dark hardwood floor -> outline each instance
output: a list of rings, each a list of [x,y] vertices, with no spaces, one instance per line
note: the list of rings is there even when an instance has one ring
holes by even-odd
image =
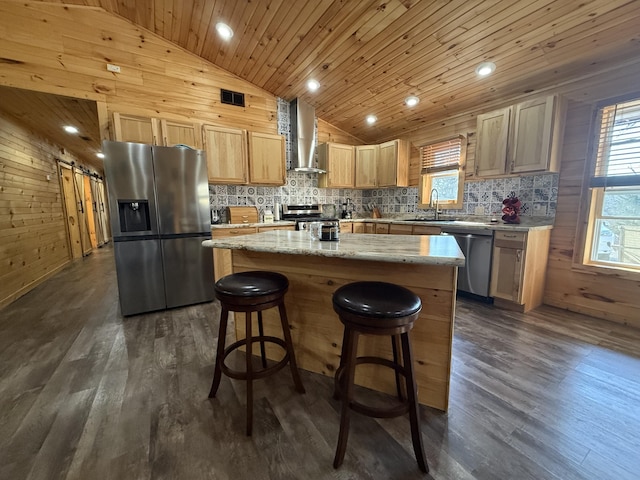
[[[421,408],[423,435],[431,474],[422,476],[413,457],[407,417],[379,421],[354,414],[345,462],[338,471],[331,468],[339,423],[339,404],[332,399],[332,379],[302,371],[307,394],[297,394],[287,369],[267,380],[255,382],[254,437],[245,437],[244,385],[224,377],[217,399],[208,400],[213,365],[218,316],[217,302],[127,318],[119,316],[112,248],[107,246],[68,268],[0,312],[0,479],[9,479],[391,479],[640,479],[640,331],[545,306],[527,315],[504,311],[465,299],[458,302],[449,413]]]

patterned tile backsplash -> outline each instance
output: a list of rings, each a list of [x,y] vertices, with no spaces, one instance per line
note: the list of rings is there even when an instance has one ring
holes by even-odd
[[[418,208],[418,187],[404,187],[366,190],[318,188],[318,175],[292,171],[288,171],[286,185],[277,187],[255,186],[209,185],[210,207],[218,211],[228,206],[257,206],[261,216],[267,208],[273,210],[275,204],[307,204],[312,203],[337,205],[337,212],[341,211],[341,206],[349,197],[353,205],[355,216],[371,216],[362,207],[370,203],[375,203],[383,214],[402,213],[427,213]],[[541,174],[527,176],[492,179],[465,182],[463,208],[459,210],[447,210],[445,214],[456,215],[489,215],[501,213],[502,201],[512,192],[521,199],[522,205],[521,216],[555,217],[557,197],[558,174]],[[291,149],[289,103],[282,99],[278,99],[278,129],[280,134],[286,136],[286,163],[288,169],[291,163]]]
[[[376,204],[383,214],[398,213],[424,213],[428,211],[418,209],[418,187],[405,187],[365,190],[318,188],[317,174],[308,174],[290,171],[287,174],[287,184],[279,187],[255,186],[209,185],[211,209],[219,210],[227,206],[257,206],[261,216],[267,208],[272,210],[275,204],[307,204],[312,203],[337,205],[338,211],[347,198],[351,198],[356,216],[371,216],[362,206],[372,203]],[[447,210],[445,214],[456,215],[490,215],[501,211],[503,199],[513,192],[519,197],[523,204],[521,211],[521,216],[555,217],[558,174],[542,174],[529,176],[471,181],[464,182],[464,207],[459,210]]]

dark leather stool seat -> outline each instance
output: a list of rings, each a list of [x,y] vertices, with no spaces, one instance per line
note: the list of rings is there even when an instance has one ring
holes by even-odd
[[[342,464],[346,450],[350,419],[350,409],[366,415],[378,418],[389,418],[409,413],[413,446],[419,468],[427,474],[428,470],[421,437],[417,391],[413,368],[413,359],[409,333],[422,308],[421,299],[407,288],[384,282],[354,282],[341,287],[333,294],[333,306],[344,326],[344,331],[341,360],[335,375],[335,398],[342,398],[340,430],[334,463],[335,469]],[[385,366],[395,370],[397,391],[400,404],[385,408],[368,406],[354,400],[354,379],[356,366],[365,363],[371,363]],[[390,335],[392,344],[393,360],[374,356],[357,357],[358,338],[361,334],[370,335]],[[404,385],[400,382],[400,377],[404,377]],[[406,390],[406,397],[402,389],[403,385]],[[400,360],[399,349],[402,353]]]
[[[247,419],[246,434],[252,435],[253,380],[263,378],[272,375],[289,364],[296,389],[301,393],[305,391],[298,372],[284,301],[289,284],[287,277],[276,272],[258,271],[250,271],[228,275],[218,280],[215,285],[215,294],[221,305],[221,313],[214,376],[209,398],[214,398],[220,384],[222,372],[231,378],[247,381]],[[238,312],[245,312],[245,338],[225,346],[229,311]],[[277,337],[264,335],[262,311],[278,306],[284,340]],[[226,357],[242,346],[246,346],[246,366],[244,371],[233,370],[225,364]],[[286,352],[281,360],[267,367],[265,342],[280,346]],[[252,345],[255,341],[260,343],[262,368],[255,371],[252,361]],[[259,335],[253,337],[251,316],[252,312],[257,312]]]

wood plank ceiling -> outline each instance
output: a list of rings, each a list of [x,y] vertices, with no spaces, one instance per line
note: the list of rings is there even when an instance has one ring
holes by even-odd
[[[318,117],[368,142],[375,142],[398,137],[447,117],[476,110],[480,106],[538,91],[621,64],[640,61],[640,1],[629,0],[285,0],[61,0],[66,3],[101,7],[152,31],[275,95],[290,100],[298,96],[315,106]],[[215,32],[215,23],[226,22],[236,33],[230,41],[223,42]],[[482,79],[476,75],[475,68],[483,61],[495,62],[497,69],[493,75]],[[318,80],[322,86],[314,94],[307,92],[305,84],[310,77]],[[408,95],[417,95],[422,101],[414,108],[405,107],[404,100]],[[364,122],[366,114],[375,114],[379,120],[373,127]]]
[[[97,109],[95,101],[67,97],[8,87],[0,86],[0,111],[4,111],[21,122],[30,129],[43,135],[48,139],[63,147],[85,163],[99,172],[103,171],[103,162],[95,156],[101,149],[101,144]],[[81,135],[69,134],[62,129],[65,125],[81,127],[82,131]]]

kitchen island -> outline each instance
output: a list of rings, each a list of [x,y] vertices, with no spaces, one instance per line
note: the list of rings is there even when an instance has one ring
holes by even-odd
[[[339,365],[343,328],[332,306],[332,293],[341,286],[354,281],[386,281],[407,287],[421,297],[423,308],[412,332],[416,378],[420,403],[442,410],[447,410],[455,305],[457,268],[464,265],[464,258],[453,236],[432,236],[343,234],[338,242],[313,241],[306,231],[270,231],[263,233],[208,240],[202,243],[206,247],[232,249],[231,271],[266,270],[279,272],[289,277],[290,287],[286,297],[286,305],[299,367],[304,369],[332,376]],[[393,372],[375,365],[358,366],[356,383],[373,389],[390,393],[396,392]],[[384,355],[391,359],[391,343],[388,337],[364,337],[360,343],[359,355]],[[275,311],[266,311],[264,317],[266,335],[278,335],[279,325]],[[269,358],[278,359],[282,354],[278,347],[266,350]],[[244,322],[236,322],[237,337],[244,336]]]

